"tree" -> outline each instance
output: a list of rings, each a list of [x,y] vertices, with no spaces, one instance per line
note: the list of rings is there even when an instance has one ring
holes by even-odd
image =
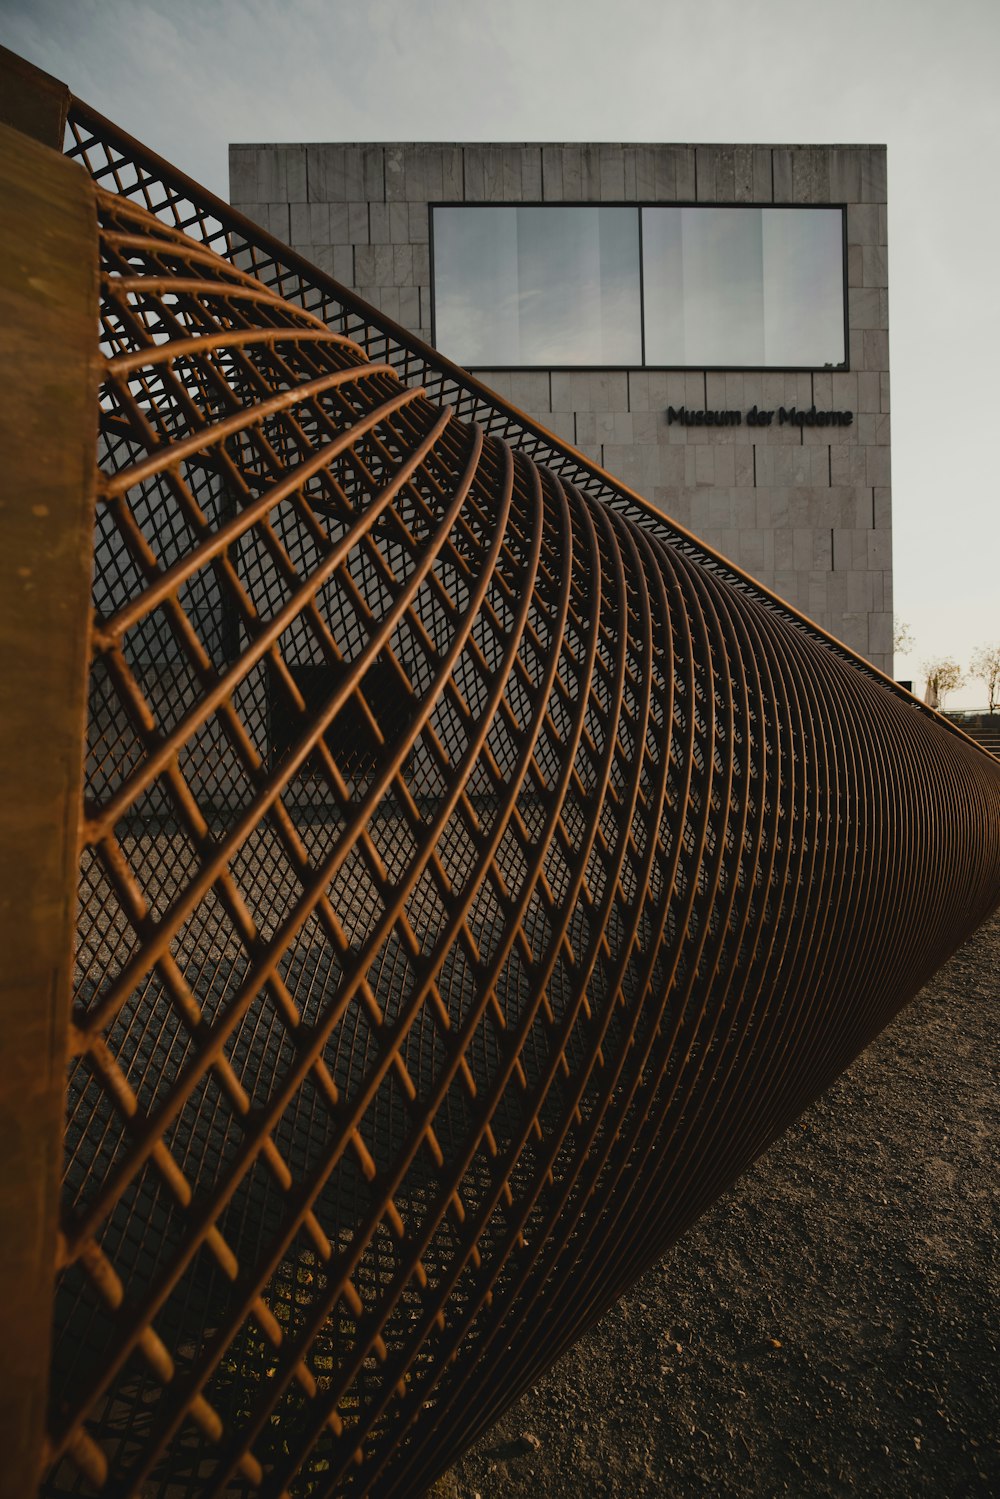
[[[894,617],[893,626],[893,643],[894,651],[903,654],[909,653],[914,644],[914,638],[907,623]]]
[[[983,681],[987,687],[990,713],[994,712],[1000,705],[1000,643],[981,647],[973,653],[970,663],[970,674],[974,679]]]
[[[924,663],[926,682],[925,701],[929,706],[939,709],[943,708],[945,698],[948,693],[961,687],[965,680],[959,664],[950,658],[941,658]]]

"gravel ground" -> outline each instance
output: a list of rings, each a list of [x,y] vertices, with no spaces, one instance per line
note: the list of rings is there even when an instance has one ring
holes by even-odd
[[[1000,1332],[996,1217],[998,1100],[995,1005],[1000,987],[1000,914],[950,961],[896,1022],[635,1288],[436,1486],[434,1494],[451,1499],[555,1499],[767,1495],[963,1496],[1000,1494]]]

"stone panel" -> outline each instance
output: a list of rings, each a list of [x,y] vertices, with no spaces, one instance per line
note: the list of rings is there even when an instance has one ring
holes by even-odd
[[[732,196],[734,201],[750,203],[754,200],[753,150],[750,146],[734,146],[732,150],[733,176]]]
[[[772,152],[772,176],[773,198],[776,203],[791,203],[793,198],[792,152],[787,148],[775,148]]]
[[[879,304],[879,293],[876,287],[858,287],[853,289],[849,298],[849,324],[850,328],[873,329],[880,327]]]
[[[521,153],[518,148],[505,148],[500,154],[500,174],[501,194],[503,201],[517,203],[526,197],[522,184]]]
[[[585,198],[584,190],[581,157],[581,149],[577,146],[564,146],[561,151],[562,165],[563,197],[565,201],[577,202]],[[591,195],[596,199],[600,195]]]
[[[393,247],[386,245],[369,245],[359,244],[355,251],[355,272],[360,282],[368,285],[385,286],[393,283]]]
[[[796,148],[791,153],[792,201],[798,203],[824,203],[831,201],[829,152],[821,148]]]
[[[541,201],[543,197],[542,182],[541,148],[537,146],[525,146],[520,149],[520,168],[523,198],[528,202]]]
[[[547,414],[551,409],[550,375],[544,371],[514,371],[510,377],[510,400],[522,410],[538,415]]]
[[[255,156],[256,168],[256,178],[252,194],[253,201],[262,202],[283,199],[287,202],[287,183],[284,154],[275,146],[262,145],[256,148]]]
[[[406,148],[398,145],[389,145],[385,147],[384,160],[384,195],[386,201],[402,201],[406,199],[404,158]]]
[[[879,243],[877,205],[870,203],[849,203],[847,207],[847,238],[849,244],[871,245]]]
[[[718,150],[714,147],[697,148],[695,153],[697,198],[700,202],[715,202],[719,196],[716,183],[716,176],[718,160]]]
[[[302,202],[292,204],[290,210],[290,226],[291,240],[292,244],[303,243],[314,245],[321,245],[330,242],[330,217],[329,204]]]
[[[861,411],[856,422],[858,442],[864,446],[879,445],[889,445],[890,417],[874,409],[873,411]],[[863,377],[859,373],[859,388]]]
[[[625,196],[624,152],[618,147],[606,146],[599,148],[598,159],[598,169],[601,200],[607,202],[621,201]]]
[[[369,202],[365,192],[364,169],[364,149],[359,146],[347,146],[344,150],[344,195],[348,200]],[[384,197],[384,190],[378,197]]]
[[[544,412],[539,419],[541,424],[561,440],[572,445],[576,445],[575,424],[572,413]]]
[[[886,199],[886,152],[884,147],[872,147],[860,151],[861,187],[861,201],[868,203],[884,203]]]
[[[311,201],[333,203],[344,201],[344,147],[331,144],[318,144],[307,146],[307,167]]]
[[[257,160],[258,148],[250,146],[230,146],[229,151],[229,165],[230,199],[233,204],[256,202],[257,196]]]
[[[868,629],[868,612],[846,612],[841,615],[837,635],[845,644],[862,655],[867,654],[869,644]]]
[[[419,289],[413,285],[399,288],[399,319],[401,323],[415,333],[420,325],[420,304]]]
[[[486,202],[486,149],[481,145],[465,145],[465,202]]]
[[[398,287],[410,286],[414,284],[414,248],[407,244],[397,244],[387,247],[391,252],[391,284]]]
[[[857,394],[855,410],[860,414],[881,412],[881,394],[880,371],[858,371],[857,378]],[[859,418],[856,422],[860,440],[866,441],[872,439],[861,436],[862,427]]]
[[[383,202],[374,202],[369,205],[369,239],[372,244],[391,244],[390,221],[390,208],[397,208],[403,205],[395,204],[390,205]]]
[[[362,195],[370,202],[385,201],[384,148],[380,146],[367,146],[362,153]]]
[[[369,205],[365,202],[348,202],[348,226],[349,242],[356,246],[369,244]]]
[[[650,492],[661,480],[657,448],[638,445],[627,445],[603,444],[603,466],[620,478],[623,483],[642,494]]]
[[[657,191],[657,148],[649,145],[640,145],[629,149],[635,164],[635,197],[643,202],[655,200]]]
[[[541,150],[542,164],[542,198],[548,202],[560,202],[563,197],[563,158],[562,147],[554,146],[543,146]]]
[[[877,486],[872,490],[873,504],[873,515],[875,528],[889,530],[891,526],[891,499],[889,487]]]
[[[267,228],[270,233],[285,244],[289,243],[290,237],[290,206],[288,202],[273,202],[266,205],[267,213]]]
[[[695,149],[691,146],[663,148],[663,162],[665,181],[672,179],[674,186],[671,194],[664,193],[658,180],[657,196],[682,202],[696,200]]]
[[[829,153],[829,176],[830,200],[835,203],[855,203],[861,201],[861,163],[857,149],[831,147]]]
[[[860,247],[861,251],[863,274],[863,285],[867,287],[875,287],[884,288],[888,285],[887,268],[887,250],[884,244],[864,245]]]
[[[890,451],[888,446],[870,447],[865,448],[866,458],[866,482],[874,488],[878,487],[885,488],[889,486],[890,480]]]
[[[773,201],[773,172],[772,151],[768,148],[753,147],[752,152],[752,194],[754,202],[765,203]]]

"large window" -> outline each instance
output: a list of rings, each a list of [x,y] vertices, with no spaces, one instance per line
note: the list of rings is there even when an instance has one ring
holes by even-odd
[[[432,209],[434,332],[437,348],[465,367],[651,366],[673,368],[843,368],[846,364],[843,212],[840,208],[515,206],[457,206]]]

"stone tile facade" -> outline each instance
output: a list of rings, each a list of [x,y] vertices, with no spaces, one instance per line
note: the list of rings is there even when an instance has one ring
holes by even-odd
[[[631,370],[587,371],[475,371],[494,390],[583,452],[883,669],[892,670],[892,594],[885,148],[861,147],[515,144],[321,144],[313,145],[234,145],[230,150],[230,197],[237,208],[429,343],[431,334],[429,206],[436,202],[670,202],[847,204],[849,371],[806,373]],[[667,426],[666,406],[694,409],[806,408],[852,410],[850,428]]]

